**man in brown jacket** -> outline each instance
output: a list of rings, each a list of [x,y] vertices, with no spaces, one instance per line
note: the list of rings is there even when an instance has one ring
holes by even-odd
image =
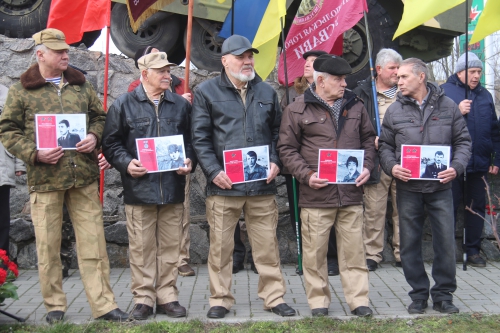
[[[301,209],[304,272],[308,302],[314,316],[327,316],[331,297],[328,278],[326,253],[330,229],[335,225],[337,240],[340,274],[346,300],[353,314],[360,316],[370,316],[373,312],[368,306],[368,271],[366,265],[362,234],[363,216],[363,195],[361,186],[369,179],[370,171],[374,166],[375,152],[374,144],[376,135],[366,110],[357,96],[346,88],[345,76],[352,72],[349,64],[340,57],[329,55],[322,55],[314,61],[314,84],[285,109],[281,125],[278,146],[279,155],[284,165],[301,184],[299,203]],[[363,169],[355,184],[336,185],[328,183],[328,179],[318,179],[318,148],[343,149],[364,149]]]

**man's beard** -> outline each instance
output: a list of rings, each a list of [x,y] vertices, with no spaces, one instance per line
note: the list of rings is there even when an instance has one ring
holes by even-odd
[[[230,71],[230,73],[233,77],[241,82],[247,82],[253,80],[255,77],[255,71],[253,67],[249,66],[243,66],[240,71],[241,72],[237,73]],[[250,68],[252,69],[252,73],[250,75],[246,75],[242,73],[242,71]]]

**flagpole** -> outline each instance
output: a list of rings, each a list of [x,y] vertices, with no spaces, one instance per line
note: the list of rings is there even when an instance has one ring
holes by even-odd
[[[467,168],[465,168],[464,172],[463,181],[464,179],[462,192],[464,204],[463,235],[463,241],[462,245],[463,255],[463,271],[467,271],[467,259],[466,236],[466,223],[465,212],[466,192]],[[465,2],[465,13],[466,17],[465,24],[465,44],[464,48],[465,54],[465,99],[468,99],[468,33],[469,1],[467,0]],[[467,114],[465,114],[464,117],[467,122]]]
[[[372,53],[372,49],[370,46],[371,43],[367,15],[366,11],[363,11],[364,19],[365,23],[365,27],[367,38],[367,46],[369,54],[370,72],[372,88],[373,100],[376,121],[377,131],[377,135],[380,136],[380,121],[378,105],[377,97],[377,93],[375,79],[375,73],[373,64]]]
[[[297,252],[298,270],[298,274],[301,275],[303,274],[302,260],[301,245],[301,232],[299,222],[297,188],[296,184],[296,180],[294,176],[292,176],[292,185],[294,205],[293,209],[294,209],[296,233]],[[288,79],[285,42],[283,16],[280,20],[281,26],[282,50],[283,55],[283,59],[285,80],[285,90],[287,105],[290,105],[290,101]]]
[[[235,34],[234,33],[234,10],[235,0],[232,0],[231,11],[231,35]]]
[[[191,44],[192,34],[193,7],[194,1],[195,0],[189,0],[188,11],[187,31],[186,50],[185,69],[185,73],[184,92],[188,92],[189,86],[190,63]]]
[[[107,112],[107,108],[108,86],[109,64],[109,50],[110,32],[111,10],[111,1],[108,1],[108,9],[107,14],[108,12],[106,31],[106,52],[105,57],[104,80],[104,90],[103,107],[105,112]],[[100,172],[100,186],[99,193],[100,197],[101,205],[103,205],[104,181],[105,174],[103,169]]]

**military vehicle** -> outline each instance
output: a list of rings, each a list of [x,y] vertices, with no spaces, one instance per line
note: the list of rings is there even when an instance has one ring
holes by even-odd
[[[464,11],[462,5],[440,15],[436,18],[392,41],[392,37],[402,16],[404,2],[391,0],[368,0],[369,9],[368,19],[374,55],[380,48],[389,47],[397,50],[406,58],[411,56],[420,58],[428,62],[450,55],[454,38],[464,32]],[[133,57],[138,48],[148,45],[153,45],[169,54],[169,60],[179,64],[185,57],[185,46],[188,0],[176,0],[151,17],[134,33],[131,28],[125,0],[113,0],[111,19],[111,38],[119,50],[129,57]],[[199,68],[214,71],[220,70],[220,53],[223,40],[218,35],[233,0],[195,0],[191,52],[191,62]],[[0,33],[10,37],[25,38],[46,27],[51,0],[0,0]],[[347,79],[350,86],[367,77],[369,72],[368,53],[364,20],[362,20],[343,35],[343,57],[353,66],[353,74]],[[287,0],[286,33],[302,0]],[[85,33],[82,42],[89,47],[98,36],[98,32]],[[327,0],[307,0],[312,5]]]

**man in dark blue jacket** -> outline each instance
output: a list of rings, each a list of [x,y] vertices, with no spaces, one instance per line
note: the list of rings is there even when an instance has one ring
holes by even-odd
[[[486,203],[485,198],[485,184],[482,178],[486,178],[488,173],[497,175],[500,164],[500,130],[492,96],[488,90],[481,86],[480,81],[483,65],[476,55],[468,52],[468,89],[467,98],[465,98],[465,53],[459,58],[455,67],[456,73],[448,78],[447,82],[442,85],[446,95],[456,102],[466,122],[472,141],[472,155],[469,161],[466,171],[465,193],[467,194],[464,203],[481,216],[475,215],[465,210],[464,218],[466,237],[467,264],[476,267],[486,267],[486,262],[479,254],[481,247],[481,237],[483,229]],[[453,182],[452,189],[456,223],[456,213],[464,192],[464,177],[457,177]]]

